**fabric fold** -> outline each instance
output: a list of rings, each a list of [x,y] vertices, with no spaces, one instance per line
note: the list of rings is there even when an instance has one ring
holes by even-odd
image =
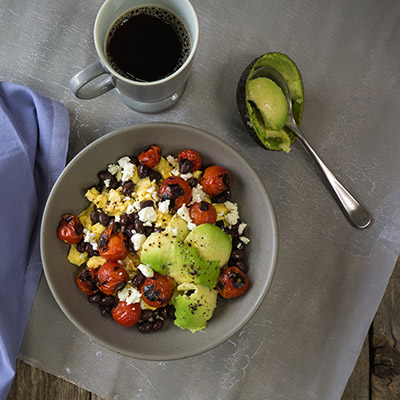
[[[12,83],[0,82],[0,205],[2,225],[0,232],[0,249],[2,256],[0,267],[0,280],[2,284],[0,295],[0,399],[6,399],[14,377],[16,360],[29,314],[42,270],[40,255],[40,225],[44,207],[51,188],[65,165],[69,136],[69,121],[68,112],[61,103],[45,96],[29,88]]]

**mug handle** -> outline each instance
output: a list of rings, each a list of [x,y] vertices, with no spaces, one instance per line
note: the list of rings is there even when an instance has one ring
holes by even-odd
[[[86,100],[95,98],[109,91],[115,87],[115,85],[113,81],[113,77],[106,72],[100,61],[96,61],[72,77],[69,84],[70,89],[77,98]],[[85,88],[84,92],[80,92],[89,82],[103,74],[107,74],[109,76],[101,81],[90,86]]]

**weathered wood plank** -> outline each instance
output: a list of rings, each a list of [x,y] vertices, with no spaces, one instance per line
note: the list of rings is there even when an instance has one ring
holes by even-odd
[[[400,258],[399,258],[380,306],[373,322],[371,373],[371,400],[400,400]]]
[[[83,389],[64,380],[58,378],[39,369],[33,367],[23,362],[18,360],[17,365],[16,376],[9,394],[6,400],[53,400],[57,399],[80,400],[91,400],[91,394]],[[95,400],[101,400],[99,397]]]
[[[364,343],[357,362],[352,374],[347,384],[346,388],[344,392],[341,400],[370,400],[370,355],[369,336],[368,334]]]

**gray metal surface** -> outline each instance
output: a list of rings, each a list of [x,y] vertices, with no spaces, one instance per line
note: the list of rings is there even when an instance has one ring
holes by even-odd
[[[278,265],[271,289],[259,311],[239,333],[217,348],[197,357],[171,362],[145,362],[121,356],[103,348],[78,331],[63,315],[51,295],[44,279],[40,283],[21,349],[21,358],[109,399],[308,399],[339,399],[354,365],[363,341],[385,289],[400,249],[400,139],[398,94],[400,90],[400,2],[393,0],[320,1],[280,0],[225,1],[192,0],[200,21],[200,41],[186,93],[176,107],[157,115],[145,115],[131,111],[119,101],[116,93],[109,93],[95,100],[83,101],[74,98],[67,87],[70,77],[96,59],[91,30],[101,1],[97,0],[54,2],[39,0],[0,0],[0,79],[27,85],[62,102],[71,114],[70,157],[102,134],[127,125],[152,121],[166,121],[190,124],[215,134],[243,153],[264,181],[275,207],[280,235]],[[298,142],[289,155],[266,151],[256,145],[244,130],[236,109],[235,92],[240,73],[253,58],[268,51],[281,51],[294,59],[302,72],[306,95],[302,126],[311,142],[330,167],[373,215],[374,223],[364,231],[352,227],[338,208],[313,163]]]

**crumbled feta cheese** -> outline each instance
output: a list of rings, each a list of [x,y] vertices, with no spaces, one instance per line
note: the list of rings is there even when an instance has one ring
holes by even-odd
[[[244,236],[240,236],[239,238],[244,244],[248,244],[250,241],[250,239]]]
[[[120,215],[117,215],[113,218],[115,218],[115,222],[120,222]]]
[[[169,155],[166,158],[166,160],[174,167],[178,167],[179,164],[178,163],[177,158],[173,157],[175,156]]]
[[[187,224],[189,230],[193,230],[196,226],[193,222],[190,217],[189,210],[184,203],[177,211],[177,214],[183,219],[187,222],[188,226]]]
[[[84,231],[84,239],[83,237],[84,242],[89,243],[92,245],[93,250],[97,250],[98,248],[98,244],[96,240],[96,234],[92,232],[91,233],[88,229],[84,228],[83,233]]]
[[[125,212],[128,216],[129,215],[135,212],[135,208],[133,204],[129,204],[126,209]]]
[[[150,194],[151,196],[154,201],[158,201],[159,199],[158,193],[158,189],[157,185],[155,181],[152,181],[152,186],[148,189],[146,189],[146,193]]]
[[[247,224],[243,222],[239,224],[238,229],[238,234],[241,235],[242,235],[244,231],[247,226]]]
[[[126,165],[130,163],[131,163],[130,157],[126,156],[121,158],[117,161],[118,163],[121,168],[125,168]]]
[[[160,202],[159,201],[158,207],[159,211],[163,213],[168,213],[169,211],[170,204],[170,200],[168,199]]]
[[[136,167],[135,165],[131,163],[127,163],[124,167],[122,171],[122,175],[121,180],[124,182],[126,182],[133,177],[134,172]]]
[[[234,225],[238,222],[239,218],[238,208],[237,204],[229,201],[227,201],[223,204],[225,205],[227,209],[227,213],[225,217],[225,219],[229,226],[233,226]]]
[[[143,264],[139,264],[137,268],[138,268],[143,275],[147,278],[148,277],[153,277],[154,275],[154,270],[153,272],[152,268],[147,265]]]
[[[116,175],[121,169],[118,165],[114,164],[109,164],[107,169],[112,175]]]
[[[179,170],[178,168],[174,168],[171,172],[171,174],[175,176],[179,176],[180,174]]]
[[[193,174],[189,172],[190,173],[184,174],[182,174],[180,175],[182,179],[187,180],[193,177]]]
[[[108,188],[110,185],[110,179],[106,179],[103,181],[106,188]]]
[[[130,284],[128,283],[125,287],[125,288],[118,292],[118,297],[120,301],[124,301],[128,304],[130,304],[137,303],[141,301],[141,295],[138,289],[134,287]]]
[[[130,239],[134,247],[135,252],[136,251],[140,250],[142,246],[146,239],[146,237],[144,234],[136,233],[132,235],[131,239]]]
[[[192,199],[191,204],[203,201],[207,196],[205,192],[203,190],[201,185],[199,184],[197,184],[197,186],[192,188]]]
[[[139,211],[138,216],[139,214],[139,219],[144,223],[151,222],[149,223],[156,222],[157,218],[157,213],[153,207],[146,207]]]

